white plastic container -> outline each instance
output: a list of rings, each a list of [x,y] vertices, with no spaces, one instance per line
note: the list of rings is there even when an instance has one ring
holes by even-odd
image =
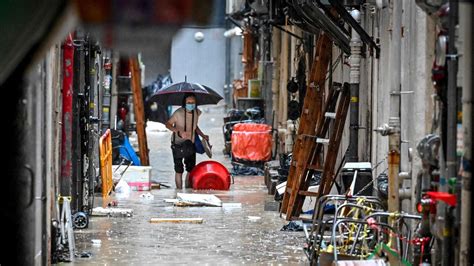
[[[152,166],[129,166],[127,170],[123,174],[122,179],[125,180],[132,190],[137,191],[149,191],[151,187],[151,174]],[[127,166],[122,165],[115,173],[120,174]],[[112,168],[114,172],[118,166],[118,165],[113,165]]]

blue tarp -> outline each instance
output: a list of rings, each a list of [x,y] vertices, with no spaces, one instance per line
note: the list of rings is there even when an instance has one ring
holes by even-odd
[[[138,156],[136,154],[128,139],[129,138],[125,136],[124,140],[123,145],[119,146],[119,150],[120,156],[121,156],[132,162],[134,166],[141,166],[140,160]]]

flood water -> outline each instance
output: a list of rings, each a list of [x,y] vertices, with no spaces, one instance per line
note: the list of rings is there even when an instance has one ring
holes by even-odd
[[[225,203],[241,203],[241,207],[177,207],[163,200],[175,198],[178,191],[174,188],[174,178],[173,165],[169,143],[170,132],[163,132],[150,126],[147,131],[153,175],[152,180],[170,185],[171,188],[154,189],[150,192],[155,198],[148,199],[141,197],[146,191],[131,192],[130,197],[118,200],[118,207],[133,209],[133,217],[91,217],[89,229],[75,230],[77,252],[90,252],[91,258],[76,258],[74,264],[118,265],[167,264],[191,264],[195,265],[208,264],[292,264],[309,264],[303,252],[304,232],[287,232],[279,230],[287,223],[276,211],[264,211],[264,202],[274,200],[267,192],[262,176],[236,176],[229,191],[200,191],[184,190],[178,192],[212,193],[218,197]],[[205,133],[209,134],[213,145],[214,159],[230,167],[230,159],[223,156],[222,118],[225,110],[219,107],[206,110],[201,117],[200,127]],[[150,218],[203,218],[203,224],[149,223]],[[209,159],[202,155],[198,155],[198,162]],[[100,246],[91,242],[96,239],[100,239]]]

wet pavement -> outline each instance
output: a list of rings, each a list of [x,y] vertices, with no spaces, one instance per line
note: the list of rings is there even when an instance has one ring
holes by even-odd
[[[76,230],[76,247],[78,252],[90,252],[92,256],[88,258],[77,258],[73,264],[89,265],[94,264],[98,265],[187,264],[268,264],[277,265],[281,264],[304,265],[308,263],[303,251],[304,236],[303,232],[285,232],[280,230],[287,222],[279,216],[278,212],[264,211],[264,201],[272,201],[272,196],[267,195],[262,176],[237,176],[229,191],[196,191],[188,190],[176,191],[174,183],[174,172],[169,144],[170,133],[159,131],[155,126],[149,126],[147,130],[150,153],[150,160],[153,167],[153,181],[170,185],[171,188],[155,189],[149,192],[155,197],[149,200],[140,196],[146,192],[135,191],[127,198],[118,200],[118,207],[134,209],[133,217],[91,217],[89,229]],[[213,159],[230,166],[230,159],[223,156],[222,118],[225,110],[219,106],[204,112],[199,125],[205,133],[210,135],[214,154]],[[225,203],[241,203],[241,207],[176,207],[163,200],[175,198],[177,192],[213,193]],[[204,218],[203,224],[149,223],[150,218]],[[198,155],[197,162],[207,160],[206,156]],[[100,239],[101,245],[93,245],[92,239]]]

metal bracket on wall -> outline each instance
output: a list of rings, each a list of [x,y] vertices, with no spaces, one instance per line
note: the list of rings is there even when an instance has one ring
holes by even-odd
[[[392,127],[387,124],[383,124],[382,126],[378,127],[375,129],[373,130],[375,131],[383,136],[386,136],[399,132],[399,130],[397,130],[393,127]]]
[[[392,91],[391,90],[390,95],[397,96],[412,94],[414,94],[414,91]]]

